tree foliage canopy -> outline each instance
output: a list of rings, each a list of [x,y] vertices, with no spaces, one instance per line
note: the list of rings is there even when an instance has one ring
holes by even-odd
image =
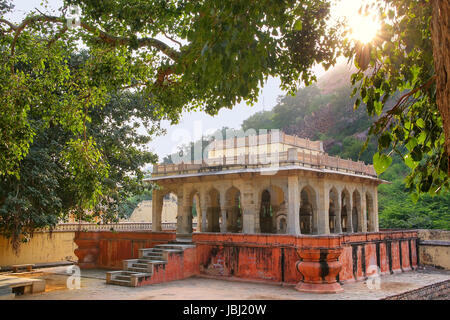
[[[369,115],[378,116],[371,128],[369,134],[378,137],[378,151],[374,156],[374,166],[379,174],[385,171],[392,162],[392,152],[398,154],[411,171],[407,178],[408,187],[414,188],[415,200],[422,193],[435,194],[447,189],[449,185],[448,155],[445,146],[445,135],[442,116],[436,102],[436,71],[434,65],[430,23],[432,18],[432,7],[430,1],[404,0],[400,1],[386,0],[378,0],[371,6],[366,6],[363,12],[376,11],[381,21],[381,29],[374,41],[366,44],[349,40],[345,40],[346,54],[349,58],[355,57],[355,63],[360,70],[352,76],[352,83],[355,87],[353,93],[358,95],[355,104],[356,109],[363,102]],[[389,100],[400,92],[402,94],[393,106],[388,104]]]
[[[283,88],[294,91],[301,82],[309,83],[316,79],[310,69],[316,62],[329,66],[335,62],[336,29],[326,26],[330,6],[327,0],[296,1],[292,0],[251,2],[240,0],[224,1],[206,0],[200,1],[118,0],[114,1],[66,0],[56,15],[33,11],[17,23],[8,20],[7,15],[14,9],[8,0],[0,0],[0,179],[1,232],[16,239],[23,233],[29,233],[36,228],[53,224],[70,210],[80,213],[113,207],[130,186],[139,187],[140,165],[157,160],[152,155],[139,151],[135,146],[145,144],[147,138],[136,134],[136,128],[127,124],[134,117],[149,119],[148,125],[157,124],[162,118],[177,122],[182,111],[196,108],[213,115],[223,108],[231,108],[241,100],[251,104],[256,101],[260,88],[269,76],[281,77]],[[81,9],[81,20],[73,19],[73,6]]]
[[[14,9],[10,1],[0,0],[0,184],[0,227],[3,233],[14,237],[27,230],[54,223],[59,215],[70,210],[98,210],[103,207],[118,213],[118,201],[130,190],[142,187],[140,166],[157,158],[137,148],[149,139],[136,133],[137,127],[129,124],[137,118],[142,118],[150,133],[154,133],[160,120],[167,119],[176,124],[183,111],[197,109],[214,116],[222,108],[231,108],[238,102],[254,103],[265,80],[270,76],[281,78],[281,88],[294,94],[301,83],[309,84],[316,79],[310,68],[315,64],[333,65],[342,48],[349,59],[355,57],[360,71],[353,76],[354,94],[359,94],[354,107],[365,104],[368,114],[379,117],[369,132],[378,139],[378,150],[373,159],[379,174],[392,162],[391,152],[396,152],[412,170],[408,178],[408,187],[415,187],[418,192],[438,193],[448,188],[448,159],[446,155],[442,115],[436,102],[436,88],[430,25],[432,17],[431,0],[377,0],[377,8],[383,25],[375,42],[366,45],[349,41],[340,42],[338,28],[327,24],[330,13],[330,0],[265,0],[257,1],[235,0],[224,1],[208,0],[121,0],[109,1],[87,0],[65,0],[56,15],[32,11],[21,21],[15,24],[5,17]],[[276,124],[289,120],[295,125],[291,109],[287,112],[273,114]],[[81,9],[81,20],[73,20],[70,13],[74,6]],[[388,103],[389,99],[399,93],[404,95],[392,108]]]
[[[115,221],[121,217],[129,215],[127,201],[132,196],[146,191],[150,186],[145,186],[142,180],[144,175],[143,166],[156,161],[156,156],[143,148],[160,129],[154,111],[139,94],[126,92],[120,93],[108,93],[108,102],[102,107],[95,105],[87,109],[87,116],[90,120],[86,125],[86,132],[98,153],[87,165],[97,164],[107,169],[107,174],[100,176],[91,176],[99,170],[82,171],[84,167],[71,165],[79,163],[68,157],[73,157],[80,162],[86,161],[84,157],[85,150],[80,150],[76,144],[72,150],[67,147],[75,142],[76,134],[69,130],[63,125],[52,122],[47,126],[39,110],[32,108],[27,116],[35,136],[28,153],[20,163],[20,178],[14,175],[5,175],[0,177],[0,233],[12,239],[12,243],[16,248],[21,239],[26,239],[36,229],[54,225],[67,219],[69,213],[82,220],[89,221],[97,217],[103,222]],[[70,69],[77,68],[90,59],[87,54],[73,56],[69,62]],[[143,125],[147,128],[145,133],[138,129]],[[94,193],[95,201],[91,203],[85,203],[91,199]]]
[[[316,63],[331,65],[336,58],[334,30],[326,26],[326,20],[329,15],[329,5],[327,0],[293,1],[266,1],[250,2],[238,0],[228,1],[173,1],[123,0],[111,1],[65,0],[58,16],[33,11],[17,25],[3,17],[12,8],[2,0],[0,23],[0,97],[2,101],[0,125],[0,175],[19,175],[20,162],[27,156],[37,132],[28,115],[39,113],[42,128],[56,123],[75,134],[63,150],[66,168],[72,172],[84,194],[85,204],[92,205],[101,194],[101,181],[107,177],[109,169],[93,136],[87,133],[87,126],[90,121],[87,110],[105,105],[110,97],[108,93],[132,89],[140,93],[153,108],[155,117],[176,122],[183,110],[198,108],[215,115],[222,107],[230,108],[236,103],[244,100],[249,103],[256,101],[260,87],[268,76],[281,77],[283,87],[293,90],[302,81],[308,83],[315,79],[309,68]],[[80,43],[86,47],[90,58],[75,68],[69,68],[68,59],[79,50]],[[71,19],[71,6],[78,6],[82,12],[80,21]]]

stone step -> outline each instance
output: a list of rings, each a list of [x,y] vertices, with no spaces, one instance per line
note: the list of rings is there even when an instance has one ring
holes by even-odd
[[[133,267],[127,267],[129,268],[125,271],[131,271],[139,273],[149,273],[148,269],[147,268]]]
[[[136,278],[138,279],[146,277],[151,277],[152,274],[147,271],[145,272],[125,270],[120,270],[122,271],[113,271],[107,272],[106,279],[107,284],[111,284],[132,287],[136,285],[136,281],[132,278]]]
[[[112,284],[114,284],[124,286],[132,286],[131,284],[131,280],[123,280],[115,279],[111,279],[109,283]]]
[[[139,259],[146,260],[164,260],[163,257],[163,255],[147,255],[137,258],[137,260],[141,260]]]
[[[145,253],[153,253],[162,252],[162,249],[158,249],[157,247],[152,247],[154,248],[147,248],[139,249],[140,252]]]
[[[183,252],[183,249],[180,248],[176,249],[172,249],[166,248],[168,249],[164,249],[164,252]]]
[[[141,268],[147,268],[148,266],[148,264],[146,263],[134,263],[133,262],[132,267]]]
[[[143,257],[138,259],[137,260],[135,263],[145,263],[146,265],[151,264],[163,262],[168,262],[161,257],[157,258],[153,258]]]
[[[177,244],[173,243],[171,244],[164,244],[158,245],[158,249],[159,248],[166,250],[164,249],[171,249],[184,250],[190,248],[194,248],[196,247],[195,244]]]
[[[145,257],[159,257],[159,258],[163,256],[162,252],[160,253],[148,253],[142,256]]]
[[[167,262],[166,260],[160,259],[149,259],[147,260],[143,259],[139,259],[138,263],[142,263],[147,265],[152,264],[166,264]]]

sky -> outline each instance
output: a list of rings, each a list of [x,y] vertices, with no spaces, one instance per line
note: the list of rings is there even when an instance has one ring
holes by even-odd
[[[205,135],[223,127],[236,128],[240,128],[243,121],[252,115],[260,111],[266,110],[270,110],[277,104],[277,97],[286,94],[279,88],[280,80],[276,78],[269,78],[261,90],[260,95],[256,104],[252,106],[245,105],[245,102],[236,105],[231,109],[221,109],[217,115],[213,117],[201,112],[184,112],[179,123],[171,126],[169,122],[165,121],[161,125],[168,132],[163,136],[156,137],[148,145],[149,150],[158,154],[160,160],[167,155],[177,151],[179,146],[198,139],[202,134]],[[15,7],[14,12],[8,18],[17,22],[28,12],[37,8],[42,11],[48,13],[55,13],[62,3],[62,0],[49,0],[47,10],[41,6],[42,0],[12,0]],[[332,9],[332,17],[335,19],[342,17],[352,18],[358,15],[358,9],[365,0],[340,0]],[[325,73],[321,66],[314,66],[313,70],[318,78]]]

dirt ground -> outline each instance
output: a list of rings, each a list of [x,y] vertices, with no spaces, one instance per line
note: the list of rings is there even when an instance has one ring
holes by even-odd
[[[348,283],[343,285],[344,292],[335,294],[309,294],[296,291],[293,286],[285,286],[262,283],[254,283],[197,277],[166,283],[134,288],[111,285],[107,285],[105,279],[106,270],[81,270],[80,289],[68,289],[67,285],[70,274],[66,273],[67,267],[57,267],[37,270],[30,274],[22,274],[22,276],[45,279],[47,284],[45,292],[31,295],[16,296],[15,299],[32,300],[44,299],[49,300],[126,300],[130,299],[136,300],[281,300],[375,300],[398,294],[435,283],[450,279],[450,271],[442,271],[429,269],[384,276],[380,277],[380,284],[379,288],[363,282]]]

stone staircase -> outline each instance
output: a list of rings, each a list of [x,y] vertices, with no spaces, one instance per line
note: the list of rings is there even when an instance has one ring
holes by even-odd
[[[106,283],[109,284],[134,287],[160,282],[161,275],[157,280],[154,279],[156,272],[160,274],[166,272],[166,267],[171,261],[169,257],[174,254],[183,256],[185,249],[195,248],[195,245],[190,238],[181,237],[167,244],[161,244],[151,248],[139,249],[139,259],[129,259],[123,261],[123,270],[107,272],[106,277]],[[164,275],[164,279],[167,279],[167,281],[176,280],[177,276],[172,280],[170,276]],[[176,263],[172,260],[172,264]]]

